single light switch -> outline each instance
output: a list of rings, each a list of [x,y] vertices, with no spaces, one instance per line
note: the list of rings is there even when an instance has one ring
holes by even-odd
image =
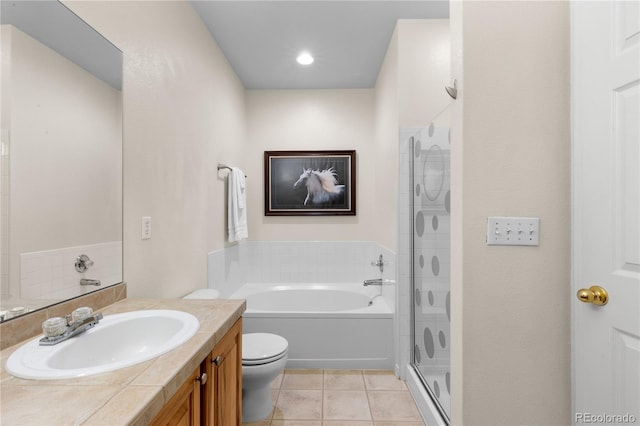
[[[539,246],[539,218],[535,217],[489,217],[487,221],[487,245],[512,245],[535,246]]]

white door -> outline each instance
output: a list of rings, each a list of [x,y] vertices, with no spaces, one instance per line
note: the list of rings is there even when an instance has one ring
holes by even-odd
[[[574,424],[594,423],[609,424],[640,424],[640,207],[640,153],[639,149],[640,95],[639,89],[640,67],[640,9],[638,0],[622,1],[572,1],[572,85],[573,233],[572,248],[573,294],[572,299]],[[598,284],[608,292],[609,302],[602,306],[581,302],[575,295],[579,289],[587,289]]]

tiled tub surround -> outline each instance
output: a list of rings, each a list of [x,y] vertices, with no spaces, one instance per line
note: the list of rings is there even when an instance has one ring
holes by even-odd
[[[100,280],[103,287],[122,281],[122,241],[110,242],[20,254],[20,296],[24,299],[65,299],[95,290],[95,286],[80,286],[80,278]],[[94,263],[85,273],[78,273],[75,268],[75,259],[82,254],[87,255]]]
[[[19,287],[13,291],[7,290],[0,299],[0,311],[5,311],[10,319],[12,308],[23,307],[30,311],[39,309],[43,306],[50,305],[104,288],[122,282],[122,241],[111,242],[28,253],[19,254]],[[95,263],[86,272],[80,273],[75,270],[75,259],[82,254],[86,254]],[[79,284],[82,278],[95,279],[102,281],[100,286],[83,286]]]
[[[113,372],[76,379],[45,381],[24,380],[8,375],[3,369],[0,378],[0,394],[2,401],[2,423],[14,425],[76,424],[83,425],[147,425],[218,342],[239,318],[244,310],[245,304],[243,300],[173,300],[127,299],[101,309],[105,315],[144,309],[174,309],[192,313],[200,322],[200,328],[196,335],[180,347],[154,359]],[[19,345],[0,351],[2,366]]]
[[[208,254],[208,287],[220,290],[222,297],[229,297],[245,284],[304,283],[361,283],[365,279],[380,278],[396,280],[396,254],[374,242],[360,241],[244,241],[238,244]],[[391,307],[395,306],[395,286],[383,286],[383,296]],[[383,273],[370,263],[377,260],[380,254],[384,256],[385,264]]]

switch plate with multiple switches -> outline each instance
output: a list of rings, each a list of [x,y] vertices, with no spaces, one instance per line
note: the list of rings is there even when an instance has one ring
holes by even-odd
[[[151,239],[151,217],[142,217],[141,238],[142,240],[146,240]]]
[[[535,246],[539,246],[539,218],[535,217],[489,217],[487,221],[487,245],[514,245]]]

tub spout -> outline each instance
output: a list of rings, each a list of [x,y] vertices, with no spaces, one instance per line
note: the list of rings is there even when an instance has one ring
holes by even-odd
[[[395,280],[390,279],[386,279],[378,278],[376,279],[372,279],[364,280],[363,283],[364,286],[375,285],[379,285],[381,286],[385,284],[395,284]]]

